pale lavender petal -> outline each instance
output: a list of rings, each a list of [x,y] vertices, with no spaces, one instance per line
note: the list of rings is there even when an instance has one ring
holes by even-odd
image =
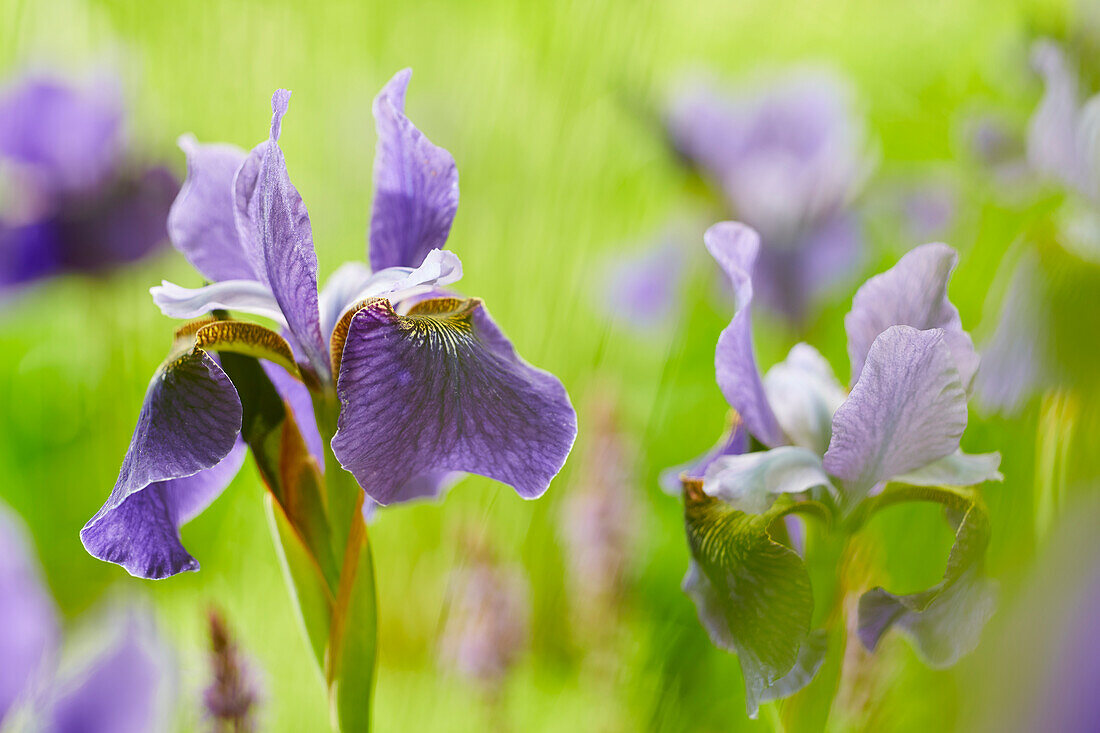
[[[458,206],[458,175],[454,160],[448,151],[432,144],[404,114],[405,94],[412,70],[405,69],[394,76],[374,100],[373,110],[378,136],[374,168],[374,197],[371,221],[369,255],[372,270],[379,271],[388,267],[418,267],[429,251],[444,247]]]
[[[317,277],[317,264],[308,212],[297,190],[289,179],[283,154],[277,143],[283,116],[287,110],[290,94],[287,90],[277,90],[272,98],[271,138],[253,149],[239,170],[234,183],[236,225],[248,260],[259,281],[269,287],[297,341],[309,362],[320,375],[327,375],[329,370],[328,352],[320,328]]]
[[[27,77],[16,82],[0,93],[0,155],[32,169],[36,184],[56,192],[91,188],[108,178],[117,166],[123,142],[121,124],[123,113],[117,90],[104,85],[82,89],[55,79]]]
[[[711,463],[721,456],[742,454],[749,450],[749,435],[743,423],[739,421],[719,442],[705,453],[686,463],[665,469],[660,473],[659,484],[663,491],[672,495],[680,495],[683,489],[682,478],[702,479]]]
[[[46,733],[145,733],[163,729],[167,722],[162,702],[168,696],[164,688],[169,681],[165,651],[147,629],[135,628],[139,622],[132,618],[111,645],[75,677],[62,685],[50,711]]]
[[[961,451],[956,452],[911,472],[895,477],[898,482],[921,486],[971,486],[990,481],[1003,481],[1003,475],[998,471],[1002,455],[998,452],[979,454],[967,454]]]
[[[783,446],[772,450],[720,457],[713,461],[707,469],[703,481],[703,492],[721,499],[734,508],[744,512],[757,514],[765,512],[780,494],[802,492],[817,487],[832,487],[823,469],[820,456],[802,447]]]
[[[149,386],[134,434],[112,493],[100,510],[81,530],[81,538],[90,555],[122,566],[133,575],[146,578],[161,578],[198,568],[198,562],[181,546],[178,528],[218,495],[239,468],[244,454],[237,441],[242,421],[242,406],[234,386],[213,358],[200,351],[193,351],[158,371]]]
[[[767,401],[755,359],[752,338],[751,308],[753,293],[751,274],[759,247],[759,237],[751,228],[735,222],[723,222],[711,226],[704,235],[705,245],[730,279],[735,293],[736,313],[719,338],[715,358],[717,382],[728,402],[737,412],[752,435],[769,447],[774,447],[785,443],[777,421]]]
[[[310,453],[315,459],[322,474],[325,468],[325,457],[323,440],[318,429],[311,395],[308,388],[299,380],[289,374],[282,367],[262,359],[260,364],[280,396],[290,407],[299,430]]]
[[[773,366],[764,376],[763,383],[768,401],[784,434],[793,445],[808,449],[819,455],[823,455],[829,445],[833,414],[847,396],[828,363],[817,350],[805,343],[793,346],[785,361]]]
[[[510,484],[526,499],[540,496],[563,465],[576,435],[576,415],[558,378],[524,363],[478,301],[443,299],[422,302],[407,316],[398,316],[384,299],[361,309],[352,319],[342,357],[337,388],[342,407],[332,449],[344,468],[352,472],[370,497],[384,505],[396,500],[403,486],[419,474],[441,471],[463,471],[480,474]]]
[[[370,268],[364,262],[350,261],[342,264],[327,278],[319,294],[319,311],[322,334],[331,334],[344,311],[356,302],[355,297],[368,283],[373,274]]]
[[[1032,63],[1044,80],[1046,87],[1045,93],[1029,124],[1027,139],[1027,159],[1033,170],[1045,177],[1073,188],[1079,187],[1083,181],[1083,167],[1086,163],[1079,158],[1077,131],[1079,106],[1078,79],[1060,47],[1051,41],[1044,40],[1036,43],[1032,51]]]
[[[246,158],[246,153],[236,146],[225,144],[200,144],[193,136],[185,135],[179,139],[179,145],[187,157],[187,177],[168,215],[168,232],[173,245],[210,281],[255,280],[256,275],[241,245],[234,216],[234,177]]]
[[[49,658],[57,643],[59,628],[56,608],[44,582],[27,533],[19,518],[0,502],[0,661],[0,727],[9,709],[18,701],[25,698],[46,669]]]
[[[979,359],[969,335],[962,327],[958,311],[948,298],[947,287],[950,276],[957,262],[957,253],[945,244],[933,243],[915,248],[902,257],[894,267],[867,280],[854,296],[852,308],[845,319],[853,381],[860,375],[869,349],[877,337],[890,326],[903,325],[919,329],[942,329],[963,386],[969,389],[978,367]]]
[[[833,419],[831,442],[823,460],[828,474],[843,479],[849,502],[857,502],[878,483],[923,467],[956,451],[967,422],[966,397],[942,329],[920,331],[907,326],[891,326],[872,343],[862,372],[849,397],[837,410]]]
[[[179,286],[164,280],[161,285],[149,288],[154,302],[166,316],[181,319],[194,319],[207,314],[216,309],[235,311],[263,316],[282,324],[286,323],[278,303],[268,287],[255,280],[228,280],[193,289]]]

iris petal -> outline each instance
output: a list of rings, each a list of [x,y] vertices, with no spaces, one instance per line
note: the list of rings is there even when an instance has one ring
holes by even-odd
[[[800,343],[792,347],[785,361],[773,366],[764,376],[763,383],[768,400],[785,435],[794,445],[809,449],[820,455],[828,448],[833,414],[847,396],[828,363],[817,350],[805,343]]]
[[[88,552],[99,559],[118,564],[137,577],[162,578],[184,571],[198,569],[198,562],[182,547],[178,528],[213,500],[235,474],[244,458],[238,439],[242,418],[242,406],[234,386],[212,357],[196,348],[175,360],[152,377],[131,443],[112,493],[94,517],[81,529],[81,538]]]
[[[821,458],[810,450],[792,446],[783,446],[767,451],[724,456],[713,461],[706,471],[703,484],[703,491],[722,500],[734,508],[747,513],[759,514],[767,510],[779,494],[803,492],[818,486],[832,486],[822,467]]]
[[[915,248],[902,257],[894,267],[867,280],[856,293],[851,311],[845,316],[845,326],[848,336],[848,350],[854,382],[861,374],[868,351],[877,337],[890,326],[903,325],[919,329],[942,329],[963,386],[968,390],[978,367],[979,359],[970,336],[962,327],[958,311],[947,297],[948,281],[958,259],[955,251],[945,244],[933,243]]]
[[[876,483],[923,467],[956,451],[967,422],[966,398],[942,330],[919,331],[907,326],[893,326],[882,333],[872,345],[862,372],[849,397],[837,410],[833,418],[831,443],[824,459],[825,470],[831,475],[845,480],[850,502],[859,501]]]
[[[179,145],[187,157],[187,177],[168,215],[168,233],[173,244],[199,272],[211,281],[254,280],[256,276],[241,245],[235,222],[233,204],[233,184],[236,173],[247,156],[243,150],[229,144],[201,144],[191,135],[179,138]]]
[[[786,443],[767,399],[756,363],[752,339],[751,309],[753,294],[751,274],[760,244],[759,236],[750,227],[734,222],[723,222],[710,227],[703,238],[708,250],[727,274],[733,286],[736,299],[736,314],[719,338],[715,358],[717,382],[730,405],[736,410],[752,435],[771,448]]]
[[[166,316],[181,319],[191,319],[201,317],[217,309],[237,311],[265,317],[274,320],[282,325],[286,323],[279,306],[268,287],[254,280],[230,280],[192,289],[182,287],[167,281],[150,289],[154,302]]]
[[[576,436],[576,416],[560,380],[523,362],[477,300],[437,299],[421,302],[406,316],[399,316],[385,299],[368,303],[351,318],[339,368],[337,391],[342,406],[332,448],[344,468],[352,472],[370,497],[383,505],[399,499],[403,486],[420,474],[441,471],[464,471],[484,475],[512,485],[524,499],[541,496],[563,464]]]
[[[431,143],[404,114],[405,94],[412,70],[406,69],[393,76],[374,101],[373,109],[378,135],[378,144],[374,166],[374,197],[371,222],[369,255],[372,269],[377,272],[389,267],[418,267],[429,251],[445,245],[458,205],[458,175],[454,160],[448,151]]]

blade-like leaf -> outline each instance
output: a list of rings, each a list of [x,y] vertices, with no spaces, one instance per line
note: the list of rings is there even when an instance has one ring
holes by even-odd
[[[932,588],[913,594],[895,595],[880,587],[868,591],[860,598],[858,632],[863,645],[872,651],[890,627],[897,626],[910,636],[918,651],[929,665],[939,667],[950,665],[977,645],[981,630],[994,610],[997,584],[982,575],[984,555],[990,536],[989,518],[978,493],[961,489],[904,485],[893,485],[868,502],[865,518],[887,506],[909,501],[930,501],[943,504],[948,520],[955,530],[955,537],[942,581]]]
[[[813,609],[813,597],[808,574],[799,556],[792,550],[774,541],[768,534],[768,526],[787,510],[777,507],[763,514],[746,514],[702,493],[700,482],[685,481],[685,523],[694,565],[685,582],[685,589],[696,601],[701,619],[716,644],[738,655],[746,687],[746,705],[750,716],[755,716],[760,702],[768,699],[767,690],[785,677],[795,666],[808,633]]]

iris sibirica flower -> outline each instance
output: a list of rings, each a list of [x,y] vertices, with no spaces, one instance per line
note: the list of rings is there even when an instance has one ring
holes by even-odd
[[[112,642],[91,660],[67,671],[59,661],[62,640],[58,612],[41,577],[29,541],[17,516],[0,504],[0,689],[0,729],[12,722],[14,728],[51,733],[142,733],[165,726],[163,699],[169,671],[166,651],[153,635],[149,623],[132,612],[123,614],[113,623]]]
[[[793,71],[772,80],[766,89],[725,89],[706,82],[687,83],[670,98],[665,116],[668,132],[676,149],[715,185],[731,215],[757,229],[763,242],[752,274],[760,296],[768,307],[799,323],[816,298],[853,269],[860,257],[862,242],[860,221],[852,205],[870,169],[863,127],[854,112],[850,91],[843,80],[820,71]]]
[[[479,299],[464,299],[439,292],[462,277],[457,256],[443,250],[458,203],[457,171],[450,153],[432,144],[404,115],[408,70],[398,73],[375,99],[373,109],[378,133],[370,232],[370,263],[348,263],[337,270],[319,292],[309,215],[291,180],[278,141],[291,94],[281,89],[273,95],[270,135],[250,152],[184,137],[180,142],[188,158],[188,177],[168,217],[171,241],[210,283],[194,290],[166,282],[151,290],[155,302],[167,316],[193,320],[178,330],[171,352],[150,383],[131,443],[110,498],[80,532],[88,552],[148,579],[199,568],[181,542],[178,528],[205,508],[237,473],[247,443],[270,490],[269,511],[318,660],[332,689],[349,691],[335,706],[340,726],[361,727],[373,664],[373,580],[361,509],[364,501],[388,504],[436,494],[455,472],[473,472],[510,484],[524,499],[540,497],[563,464],[576,436],[576,416],[560,380],[522,361]],[[256,323],[229,318],[227,310],[263,316],[279,325],[282,335]],[[362,665],[353,681],[340,682],[341,664]]]
[[[3,169],[7,203],[0,212],[0,292],[52,276],[70,273],[100,273],[142,257],[165,241],[165,217],[179,184],[166,169],[138,164],[127,145],[124,114],[118,90],[107,81],[84,88],[46,76],[31,75],[15,80],[0,92],[0,165]]]
[[[859,603],[858,637],[871,650],[892,626],[907,633],[928,663],[947,666],[972,648],[994,602],[994,585],[980,574],[989,529],[980,496],[971,486],[998,479],[999,454],[968,455],[959,450],[967,419],[967,397],[980,361],[947,293],[948,280],[957,260],[955,252],[944,244],[926,244],[907,253],[893,268],[868,280],[858,291],[846,319],[852,388],[848,393],[813,346],[797,343],[786,359],[760,376],[752,345],[753,268],[761,247],[758,233],[743,224],[725,221],[707,230],[706,247],[729,277],[736,296],[736,314],[719,338],[715,358],[717,382],[736,415],[732,431],[717,447],[682,473],[689,544],[693,558],[684,586],[715,644],[740,656],[750,715],[761,702],[791,695],[811,680],[825,657],[827,629],[810,630],[815,597],[801,556],[817,549],[789,535],[785,519],[797,514],[822,520],[828,536],[845,543],[880,509],[908,500],[942,502],[957,538],[942,582],[929,591],[899,596],[878,587],[864,594]]]

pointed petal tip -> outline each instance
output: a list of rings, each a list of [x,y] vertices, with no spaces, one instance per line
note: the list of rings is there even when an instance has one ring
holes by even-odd
[[[291,92],[286,89],[277,89],[273,94],[271,100],[271,105],[273,114],[271,125],[270,137],[272,141],[277,141],[281,133],[281,121],[288,109]]]

